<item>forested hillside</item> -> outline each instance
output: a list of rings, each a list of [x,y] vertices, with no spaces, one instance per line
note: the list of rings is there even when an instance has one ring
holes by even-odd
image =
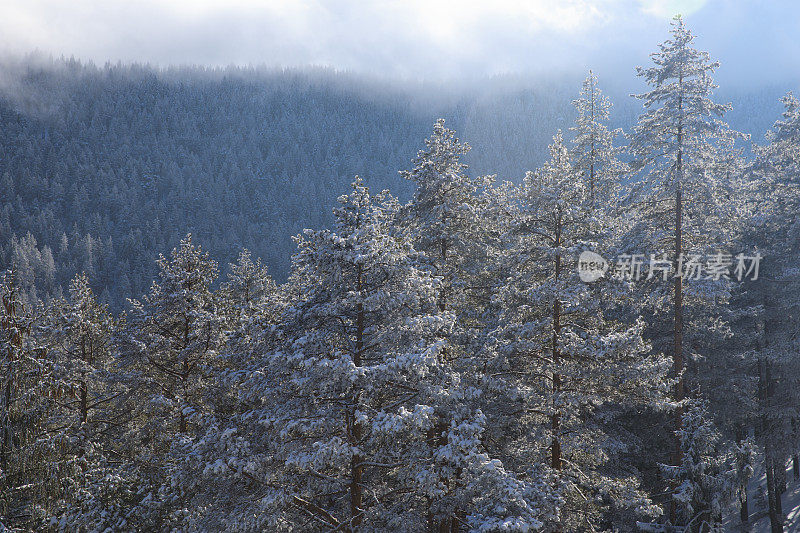
[[[120,310],[126,298],[143,293],[155,273],[153,259],[176,245],[182,235],[191,231],[223,265],[234,259],[243,246],[262,259],[278,279],[286,278],[293,246],[291,238],[306,227],[328,227],[335,197],[359,174],[373,190],[388,188],[407,201],[411,189],[398,174],[416,152],[420,140],[436,117],[443,116],[474,147],[466,159],[470,175],[491,174],[516,181],[546,158],[548,141],[557,128],[566,129],[575,116],[571,104],[580,80],[561,76],[551,80],[489,79],[471,86],[392,84],[324,70],[272,71],[239,68],[217,69],[190,68],[159,70],[142,66],[108,65],[101,68],[71,60],[45,60],[34,57],[0,62],[0,267],[15,266],[27,297],[40,300],[63,292],[74,274],[87,272],[102,301]],[[778,88],[734,92],[733,124],[743,131],[764,132],[777,109]],[[616,91],[611,126],[631,126],[640,107],[621,89]]]
[[[618,532],[707,533],[769,521],[771,533],[779,533],[798,510],[782,507],[790,485],[800,483],[800,401],[798,260],[800,256],[800,101],[790,93],[767,103],[771,88],[737,97],[747,107],[739,112],[717,97],[714,79],[719,65],[696,44],[680,16],[646,67],[637,69],[639,92],[618,113],[594,72],[567,91],[563,83],[427,95],[331,73],[184,70],[159,72],[137,67],[88,67],[69,61],[38,67],[11,65],[2,110],[2,242],[5,271],[0,284],[0,531],[106,531],[517,532]],[[725,120],[736,113],[743,124],[771,123],[760,144]],[[458,126],[482,146],[473,149],[451,126]]]
[[[355,85],[348,89],[327,73],[262,75],[245,71],[205,73],[199,70],[160,75],[144,67],[110,67],[98,69],[71,62],[58,62],[43,69],[21,65],[23,78],[0,105],[0,174],[2,178],[2,262],[23,271],[26,288],[34,280],[39,295],[63,285],[75,272],[86,271],[111,303],[144,291],[153,272],[153,257],[173,246],[186,231],[193,231],[218,256],[231,260],[242,246],[248,246],[281,276],[286,274],[291,238],[305,227],[328,224],[331,200],[356,173],[373,176],[377,187],[397,183],[395,169],[414,152],[414,144],[423,131],[421,120],[401,100],[397,104],[360,97]]]

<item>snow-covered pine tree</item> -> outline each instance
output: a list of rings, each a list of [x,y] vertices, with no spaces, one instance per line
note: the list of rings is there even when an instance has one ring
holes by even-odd
[[[468,144],[459,142],[453,130],[446,128],[444,120],[440,118],[434,125],[434,131],[414,160],[412,170],[400,172],[403,177],[413,182],[416,186],[413,199],[403,210],[402,220],[423,262],[442,281],[436,303],[442,311],[451,311],[457,315],[462,329],[469,328],[479,315],[480,307],[476,310],[474,305],[486,288],[479,281],[487,262],[486,229],[482,224],[482,213],[488,203],[484,193],[493,181],[491,177],[473,178],[466,173],[467,166],[460,159],[471,149]]]
[[[750,518],[750,511],[748,491],[748,485],[754,473],[757,460],[758,452],[757,447],[754,441],[748,437],[741,437],[733,445],[731,449],[731,470],[730,489],[736,494],[729,496],[732,500],[734,495],[738,498],[740,520],[743,527],[748,527]]]
[[[125,432],[113,445],[118,464],[90,487],[79,509],[69,519],[68,528],[154,530],[178,527],[185,521],[186,510],[182,507],[183,487],[171,483],[171,475],[181,457],[176,455],[184,443],[213,422],[213,397],[217,391],[214,370],[218,363],[218,353],[224,342],[224,318],[218,312],[217,295],[210,289],[218,271],[216,263],[188,235],[168,257],[160,256],[157,262],[159,269],[158,278],[142,301],[131,300],[131,310],[120,327],[115,339],[119,347],[119,381],[127,386],[129,392],[119,397],[116,408],[128,416],[120,422]]]
[[[493,320],[486,313],[490,300],[494,273],[491,267],[498,231],[487,211],[493,207],[492,177],[472,177],[467,172],[467,165],[462,162],[462,157],[471,149],[468,144],[460,142],[454,131],[446,127],[443,118],[435,122],[433,132],[412,162],[413,169],[401,172],[402,176],[416,184],[412,201],[402,209],[400,219],[415,248],[420,254],[421,264],[441,280],[437,300],[439,310],[453,314],[455,322],[448,335],[445,356],[453,367],[462,371],[465,379],[477,387],[481,381],[481,374],[475,370],[483,367],[483,345],[486,339],[487,325]],[[439,421],[432,433],[441,437],[450,423],[446,418]],[[452,517],[450,525],[441,523],[440,527],[457,528],[458,517]],[[477,398],[472,402],[475,409],[480,408],[486,400]]]
[[[110,436],[119,434],[114,400],[124,391],[110,378],[110,369],[113,362],[112,336],[113,332],[113,320],[106,307],[97,302],[86,274],[75,276],[70,285],[68,299],[55,301],[49,306],[48,320],[40,328],[40,337],[49,349],[48,357],[55,363],[53,372],[59,389],[64,391],[64,398],[48,414],[48,424],[52,429],[46,434],[52,449],[51,467],[62,470],[61,484],[64,488],[64,508],[58,511],[71,515],[76,502],[87,496],[87,485],[104,476],[107,463],[104,449]]]
[[[268,273],[267,267],[263,265],[260,258],[254,261],[247,249],[240,252],[237,262],[230,264],[226,281],[221,284],[219,295],[219,313],[224,317],[227,340],[225,365],[235,369],[246,362],[237,360],[239,356],[248,357],[255,341],[276,320],[281,304],[281,295],[275,282]]]
[[[666,474],[677,488],[670,496],[676,501],[676,524],[637,523],[641,531],[657,533],[706,533],[722,531],[723,511],[746,479],[748,473],[752,473],[752,449],[747,445],[729,450],[724,448],[720,436],[711,420],[706,401],[692,398],[685,402],[681,426],[677,433],[681,451],[681,462],[677,465],[660,465]]]
[[[222,297],[229,302],[229,312],[237,321],[245,322],[257,315],[259,310],[265,305],[269,305],[276,296],[277,287],[274,281],[268,273],[267,267],[263,265],[260,258],[253,261],[250,251],[245,249],[241,251],[236,263],[229,264],[229,271],[227,275],[227,280],[222,286]]]
[[[592,251],[611,261],[642,252],[636,239],[631,247],[630,239],[637,217],[626,216],[623,201],[629,189],[630,166],[619,159],[624,148],[614,146],[622,130],[610,130],[608,126],[612,104],[598,86],[598,79],[591,71],[583,84],[579,98],[573,102],[578,112],[575,125],[571,128],[573,135],[570,157],[574,170],[583,181],[586,191],[587,216],[585,220],[586,226],[583,237]],[[639,478],[650,479],[648,472],[659,472],[649,451],[638,446],[647,439],[650,424],[657,424],[663,413],[659,402],[651,402],[649,406],[641,404],[627,407],[614,406],[610,408],[615,416],[599,415],[609,420],[604,427],[610,442],[623,443],[624,454],[609,454],[606,469],[614,464],[614,458],[623,455],[631,459],[628,465],[617,465],[627,472],[633,466],[640,468]],[[645,315],[651,314],[640,306],[639,300],[631,290],[631,280],[617,279],[612,266],[602,283],[592,283],[589,288],[600,307],[604,320],[633,326]],[[618,507],[606,513],[605,523],[629,523],[634,516]],[[633,414],[646,424],[631,424]],[[641,488],[653,491],[653,487],[647,484]],[[610,404],[600,410],[608,409]]]
[[[547,465],[555,473],[571,513],[563,515],[556,526],[570,531],[588,522],[600,523],[604,503],[652,511],[645,496],[637,491],[637,482],[609,461],[624,446],[608,432],[602,416],[610,416],[621,406],[662,404],[668,366],[663,357],[648,354],[651,350],[642,337],[642,322],[627,326],[605,315],[602,299],[577,274],[577,259],[581,251],[592,247],[588,190],[572,166],[559,131],[551,146],[551,158],[540,171],[528,173],[518,191],[517,211],[511,233],[515,237],[508,255],[511,274],[494,297],[502,324],[495,333],[497,356],[491,367],[507,384],[510,405],[518,405],[521,427],[516,440],[509,445],[517,451],[516,461]]]
[[[775,122],[772,128],[767,134],[768,145],[756,148],[757,153],[756,168],[769,173],[773,178],[782,183],[797,183],[800,179],[800,164],[796,150],[797,145],[800,144],[800,101],[790,92],[780,99],[784,107],[782,117]]]
[[[160,436],[190,432],[190,418],[203,412],[206,366],[213,364],[222,339],[221,320],[217,312],[217,300],[210,286],[217,276],[217,264],[187,235],[171,253],[169,258],[162,256],[157,260],[159,272],[143,302],[136,300],[131,302],[132,310],[128,318],[128,333],[133,357],[143,370],[147,384],[154,396],[149,402],[161,405],[164,409],[155,434]]]
[[[53,453],[56,446],[69,444],[63,440],[64,434],[51,438],[48,422],[56,401],[67,395],[54,376],[54,366],[43,347],[39,346],[34,334],[42,318],[23,305],[22,296],[13,272],[8,270],[0,279],[0,383],[1,387],[0,404],[0,527],[30,530],[41,528],[54,511],[55,504],[64,493],[60,478],[72,472],[63,472]]]
[[[763,339],[761,291],[753,291],[753,282],[734,283],[731,291],[729,323],[734,335],[718,345],[714,368],[704,376],[703,383],[704,396],[724,439],[729,442],[741,466],[738,493],[740,521],[748,525],[751,510],[747,486],[755,457],[751,456],[752,443],[749,438],[750,431],[760,426],[759,407],[760,403],[757,392],[759,347]],[[754,198],[743,194],[737,201],[740,220],[749,222],[741,226],[747,231],[740,231],[736,242],[740,243],[741,249],[749,249],[757,243],[752,237],[763,231],[752,215],[763,209],[763,205],[752,202]],[[739,180],[739,191],[749,190],[745,180]]]
[[[609,120],[612,104],[599,88],[597,76],[591,70],[583,83],[579,97],[572,102],[578,113],[574,126],[570,128],[574,136],[570,153],[570,160],[575,171],[582,179],[587,192],[589,206],[593,209],[602,208],[610,211],[619,202],[620,181],[628,171],[627,166],[618,159],[623,149],[614,145],[615,139],[622,134],[620,130],[609,130],[607,124]]]
[[[264,377],[258,362],[266,349],[275,347],[272,337],[276,322],[284,305],[283,295],[288,289],[278,288],[259,259],[253,260],[249,250],[242,250],[236,263],[230,264],[227,279],[214,296],[218,322],[225,334],[218,347],[219,356],[214,358],[214,364],[204,367],[206,385],[204,412],[197,420],[193,435],[182,435],[173,442],[169,455],[170,464],[159,497],[168,496],[171,513],[168,519],[172,527],[206,530],[249,531],[278,527],[271,519],[275,514],[273,508],[262,499],[268,476],[256,477],[264,433],[249,392],[243,392],[242,383],[257,376]],[[270,464],[276,471],[284,465]]]
[[[645,112],[641,115],[629,144],[634,169],[639,171],[641,178],[632,188],[628,200],[635,223],[628,237],[632,253],[651,254],[671,262],[671,294],[660,279],[654,278],[641,285],[643,303],[658,313],[669,311],[672,316],[671,324],[651,322],[647,331],[656,348],[671,354],[673,361],[673,374],[677,379],[673,396],[677,406],[674,425],[678,431],[682,419],[680,403],[686,396],[686,361],[699,360],[703,347],[729,333],[719,319],[723,311],[718,306],[728,298],[725,278],[685,281],[693,254],[703,257],[719,253],[723,264],[733,251],[726,248],[735,217],[727,190],[732,182],[729,169],[737,167],[738,157],[734,150],[734,141],[740,136],[728,128],[720,119],[730,106],[715,104],[711,98],[714,85],[712,75],[719,65],[711,60],[708,54],[693,47],[694,37],[678,15],[672,22],[671,38],[659,45],[659,51],[651,55],[654,66],[637,69],[639,75],[651,86],[651,90],[636,96],[643,101]],[[680,448],[676,442],[672,449],[672,464],[680,464]],[[673,520],[678,512],[672,505],[671,513]],[[694,350],[687,354],[687,345]]]
[[[678,431],[678,437],[681,447],[681,462],[678,466],[663,465],[667,476],[674,480],[677,489],[671,496],[677,501],[677,522],[682,525],[679,531],[690,532],[708,532],[721,530],[723,511],[737,489],[743,473],[736,471],[737,462],[730,452],[723,449],[719,434],[710,419],[706,403],[702,400],[691,399],[684,413],[681,427]]]
[[[51,354],[54,360],[58,361],[64,380],[74,382],[75,400],[67,405],[75,426],[83,426],[81,438],[83,447],[91,447],[93,430],[90,426],[90,414],[105,403],[106,381],[107,370],[113,356],[111,343],[113,331],[113,320],[106,306],[98,302],[90,286],[88,277],[83,273],[73,278],[69,288],[69,299],[55,305],[53,311],[59,315],[55,319],[54,330],[48,344],[58,353]]]
[[[716,188],[721,187],[718,177],[708,172],[708,165],[713,155],[713,143],[725,130],[725,125],[717,120],[729,107],[713,103],[710,97],[714,86],[711,75],[719,65],[710,60],[708,54],[692,47],[693,36],[678,15],[672,22],[672,38],[660,45],[660,51],[651,55],[655,66],[636,70],[654,89],[636,97],[643,100],[645,111],[637,124],[628,149],[634,157],[634,166],[641,171],[642,178],[634,187],[631,196],[646,234],[637,244],[644,243],[658,251],[672,240],[670,254],[673,265],[673,273],[677,273],[681,254],[694,251],[702,234],[712,235],[721,226],[703,215],[714,215]],[[683,310],[684,287],[682,275],[674,276],[673,304],[674,325],[671,351],[676,375],[681,375],[685,366]],[[676,386],[675,399],[679,402],[684,396],[684,383],[682,377]]]

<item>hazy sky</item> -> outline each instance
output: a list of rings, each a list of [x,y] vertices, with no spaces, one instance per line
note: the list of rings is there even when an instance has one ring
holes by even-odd
[[[572,72],[592,67],[600,73],[633,75],[633,66],[647,62],[647,56],[667,35],[669,18],[678,11],[684,14],[700,45],[724,64],[718,79],[761,82],[797,78],[800,61],[800,3],[793,0],[764,1],[738,0],[464,0],[388,0],[384,1],[326,0],[0,0],[0,50],[22,53],[35,50],[100,62],[123,60],[167,64],[262,64],[277,66],[325,65],[345,70],[418,79],[441,79],[508,73],[537,73],[555,69]]]

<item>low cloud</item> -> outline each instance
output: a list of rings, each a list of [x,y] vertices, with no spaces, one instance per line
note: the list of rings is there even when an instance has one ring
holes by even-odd
[[[365,2],[337,0],[264,1],[244,0],[103,1],[11,0],[12,5],[0,7],[0,49],[20,54],[34,50],[102,63],[119,61],[172,65],[176,64],[297,66],[318,65],[383,76],[438,80],[476,78],[497,74],[583,71],[591,67],[609,77],[618,76],[633,77],[633,66],[646,63],[648,54],[667,36],[669,16],[678,11],[686,15],[702,46],[730,68],[725,76],[741,81],[793,75],[800,62],[795,25],[800,9],[787,0],[764,5],[748,0],[575,0],[556,2],[545,0],[518,1],[392,0]]]

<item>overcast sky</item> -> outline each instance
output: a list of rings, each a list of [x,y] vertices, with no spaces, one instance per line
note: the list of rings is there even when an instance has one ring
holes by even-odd
[[[322,65],[350,71],[407,78],[436,80],[510,73],[533,74],[555,70],[573,72],[593,68],[603,75],[633,76],[633,66],[647,62],[647,56],[667,35],[669,18],[676,12],[683,13],[702,47],[723,63],[719,80],[753,82],[796,80],[800,61],[800,3],[793,0],[526,0],[388,0],[384,1],[328,0],[0,0],[0,50],[23,53],[35,50],[102,63],[118,60],[168,64],[303,66]]]

